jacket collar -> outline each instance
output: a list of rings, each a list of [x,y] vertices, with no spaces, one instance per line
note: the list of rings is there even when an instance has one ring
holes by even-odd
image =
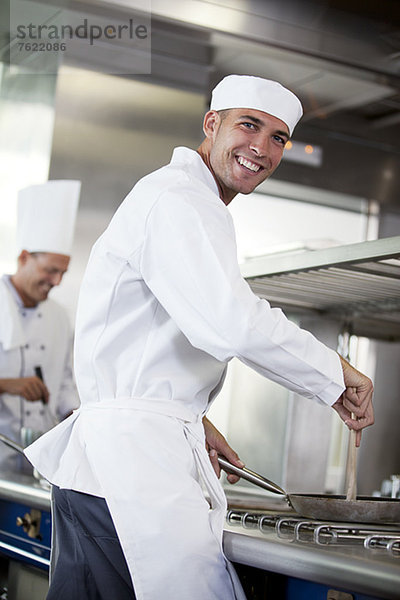
[[[184,147],[178,147],[174,149],[170,165],[176,165],[180,164],[190,171],[192,175],[199,179],[219,198],[219,189],[211,172],[199,154],[194,150]]]

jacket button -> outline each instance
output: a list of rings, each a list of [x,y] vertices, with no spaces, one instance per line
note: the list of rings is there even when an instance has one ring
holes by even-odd
[[[26,344],[25,347],[25,349],[29,349],[29,344]]]
[[[40,347],[41,350],[45,350],[46,346],[45,348],[45,345],[42,344]]]

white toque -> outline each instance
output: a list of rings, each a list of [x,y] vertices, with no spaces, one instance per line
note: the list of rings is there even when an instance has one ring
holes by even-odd
[[[243,75],[229,75],[220,81],[214,89],[212,93],[212,97],[210,109],[216,111],[235,108],[245,108],[259,110],[278,118],[284,122],[287,126],[291,135],[303,112],[301,103],[297,96],[278,82],[258,77]]]
[[[18,196],[17,241],[17,248],[18,252],[24,249],[30,252],[46,252],[70,255],[73,242],[75,223],[79,200],[81,182],[74,180],[53,180],[42,184],[30,186],[19,191]]]

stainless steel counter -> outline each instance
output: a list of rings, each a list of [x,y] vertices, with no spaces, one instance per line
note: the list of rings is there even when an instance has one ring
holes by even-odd
[[[338,547],[321,545],[317,546],[279,538],[275,532],[268,533],[253,529],[248,529],[235,525],[226,524],[224,532],[224,548],[226,555],[231,561],[255,567],[266,571],[278,573],[343,589],[356,593],[366,594],[381,599],[400,600],[400,557],[393,557],[381,550],[367,550],[362,547]]]
[[[40,482],[32,476],[15,473],[0,473],[0,499],[8,500],[42,510],[50,511],[50,487],[44,480]]]
[[[400,557],[392,556],[381,550],[367,550],[362,547],[347,547],[327,545],[312,545],[278,537],[274,531],[268,532],[226,523],[224,530],[224,549],[227,556],[232,561],[264,570],[340,588],[388,600],[400,600]],[[0,478],[0,498],[46,511],[50,511],[50,490],[32,477],[13,474],[2,474]],[[251,504],[251,497],[245,497],[246,504]]]

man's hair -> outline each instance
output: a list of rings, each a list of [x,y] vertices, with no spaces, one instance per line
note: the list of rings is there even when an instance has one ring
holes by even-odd
[[[226,118],[230,109],[225,109],[217,111],[219,116],[220,116],[221,120],[221,122]]]

